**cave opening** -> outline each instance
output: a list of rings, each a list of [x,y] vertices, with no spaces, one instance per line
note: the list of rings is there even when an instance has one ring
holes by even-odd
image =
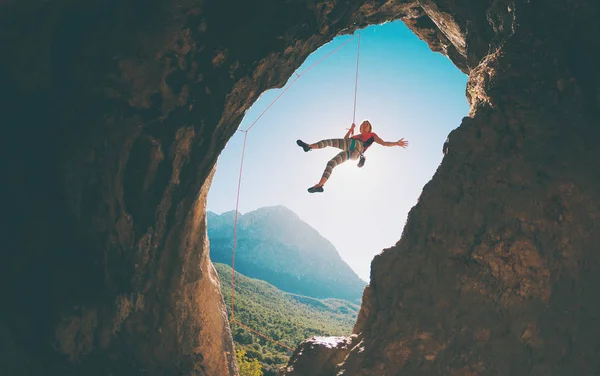
[[[299,341],[290,341],[289,321],[279,320],[266,324],[259,321],[268,308],[249,318],[256,306],[244,300],[253,279],[269,284],[270,294],[252,298],[263,299],[294,296],[287,304],[322,304],[325,314],[322,320],[336,322],[333,326],[315,329],[300,324],[302,340],[314,335],[350,335],[360,304],[362,290],[369,279],[370,263],[374,255],[399,241],[409,211],[416,203],[424,185],[431,179],[443,157],[442,147],[450,131],[456,128],[469,110],[465,92],[467,77],[444,55],[434,52],[400,20],[370,26],[351,35],[338,36],[311,54],[280,89],[267,90],[248,110],[238,129],[219,156],[207,203],[210,255],[221,277],[221,288],[231,317],[231,271],[235,210],[239,184],[239,201],[235,255],[236,280],[243,286],[235,289],[236,317],[252,321],[254,328],[295,349]],[[335,167],[324,193],[309,194],[306,189],[318,181],[328,160],[340,151],[329,148],[304,153],[296,144],[297,138],[311,143],[330,138],[342,138],[352,123],[357,57],[359,61],[356,102],[356,134],[361,120],[368,119],[373,125],[373,130],[385,141],[409,140],[407,149],[374,145],[366,152],[367,162],[363,168],[357,168],[357,161],[350,160]],[[317,236],[332,245],[333,251],[355,280],[355,293],[346,295],[300,272],[309,255],[303,254],[310,245],[306,237]],[[243,327],[232,325],[234,341],[252,359],[259,359],[268,374],[283,364],[287,349],[251,333]],[[328,261],[323,261],[322,272],[327,274]],[[240,181],[240,162],[244,149],[244,160]],[[331,284],[344,284],[345,275]],[[360,33],[360,53],[355,38]],[[291,234],[295,229],[303,235],[295,237]],[[333,309],[330,299],[338,299]],[[311,67],[311,73],[301,74]],[[313,228],[312,233],[302,226]]]
[[[593,374],[598,367],[594,316],[597,310],[599,189],[597,133],[600,86],[593,64],[599,54],[598,1],[575,0],[540,3],[526,0],[379,2],[220,1],[131,1],[87,2],[3,1],[0,70],[2,117],[3,222],[1,271],[3,302],[0,320],[0,367],[6,374],[125,375],[145,374],[236,375],[237,371],[227,314],[209,257],[205,233],[206,201],[216,159],[224,148],[208,209],[221,213],[233,209],[235,184],[220,184],[222,174],[239,170],[238,126],[245,111],[267,87],[280,87],[310,52],[346,30],[397,19],[469,75],[467,94],[474,112],[447,136],[460,117],[442,106],[447,96],[464,101],[464,94],[447,94],[444,69],[426,73],[427,63],[411,71],[397,62],[391,74],[383,68],[383,55],[363,53],[357,119],[369,118],[383,139],[407,138],[408,150],[371,149],[363,170],[350,163],[337,167],[323,195],[308,195],[305,190],[319,178],[330,150],[304,154],[294,142],[343,135],[351,116],[355,55],[351,44],[331,58],[349,62],[349,70],[327,60],[289,92],[309,87],[288,106],[276,105],[250,135],[240,208],[247,220],[254,207],[287,206],[315,231],[290,234],[308,241],[317,229],[330,244],[301,260],[286,251],[286,262],[316,260],[333,275],[341,270],[317,257],[327,247],[364,284],[371,269],[354,332],[363,336],[341,365],[322,365],[309,355],[291,362],[299,371],[302,363],[325,373],[334,368],[345,375],[410,374]],[[334,310],[344,317],[356,307],[352,297],[326,298],[336,283],[319,283],[318,298],[299,291],[285,296],[323,311]],[[437,116],[452,123],[438,134],[427,134],[427,118]],[[438,80],[424,96],[413,83],[423,77]],[[423,191],[406,221],[399,199],[414,200]],[[265,288],[258,302],[276,302],[277,289]],[[370,81],[364,62],[370,58],[378,61]],[[337,236],[319,227],[319,221],[342,229]],[[292,191],[300,198],[289,205],[278,198]],[[247,308],[255,317],[266,309],[262,304]],[[415,39],[429,56],[448,62]],[[272,330],[267,335],[284,340],[288,333]],[[422,154],[435,157],[428,172]],[[393,46],[413,61],[418,54]],[[213,200],[217,192],[224,197],[222,209]],[[352,249],[339,244],[339,238],[351,241]],[[373,88],[385,83],[393,92]],[[419,183],[414,171],[427,175]],[[227,169],[227,155],[231,155],[233,167]],[[274,241],[268,251],[282,249]],[[430,136],[419,142],[418,131]],[[448,151],[436,170],[443,149]],[[382,208],[391,218],[376,214]],[[247,280],[247,291],[257,287]],[[286,264],[270,262],[280,270]]]

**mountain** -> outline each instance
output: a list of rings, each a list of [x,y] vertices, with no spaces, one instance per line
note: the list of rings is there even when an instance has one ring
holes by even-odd
[[[284,292],[263,281],[250,278],[235,272],[235,317],[239,322],[292,348],[296,348],[302,341],[313,336],[347,336],[351,334],[359,308],[357,304],[338,299],[318,299]],[[248,357],[260,361],[266,376],[279,374],[277,370],[287,363],[289,355],[288,350],[254,334],[236,324],[232,324],[232,332],[236,347],[244,349]],[[214,263],[219,276],[222,292],[230,316],[231,305],[231,268],[226,264]]]
[[[284,291],[319,298],[338,298],[360,303],[363,290],[366,284],[342,259],[333,245],[313,228],[302,220],[291,210],[283,206],[274,206],[261,208],[243,215],[238,213],[237,242],[235,256],[235,269],[244,275],[266,281]],[[233,244],[233,227],[235,216],[235,210],[218,215],[211,212],[207,212],[208,234],[210,245],[210,253],[212,261],[231,265],[231,252]]]

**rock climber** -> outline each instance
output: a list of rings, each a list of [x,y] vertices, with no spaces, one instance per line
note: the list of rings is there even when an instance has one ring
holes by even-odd
[[[323,184],[330,178],[333,168],[349,159],[356,160],[361,157],[357,167],[362,167],[365,162],[364,152],[375,142],[384,146],[399,146],[405,148],[409,145],[403,138],[396,142],[383,141],[378,135],[373,132],[371,124],[367,119],[360,124],[360,134],[351,137],[349,136],[354,135],[355,124],[353,123],[343,139],[326,139],[313,144],[307,144],[301,140],[297,140],[297,144],[307,152],[313,149],[318,149],[328,147],[333,147],[343,150],[328,162],[324,171],[321,179],[317,184],[307,189],[309,193],[324,192]]]

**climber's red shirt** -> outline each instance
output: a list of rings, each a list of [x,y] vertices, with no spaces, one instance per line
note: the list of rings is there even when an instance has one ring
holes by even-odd
[[[363,142],[364,146],[364,150],[363,152],[367,150],[374,141],[376,136],[378,136],[373,132],[368,132],[366,133],[359,133],[358,135],[352,136],[353,139],[357,139]]]

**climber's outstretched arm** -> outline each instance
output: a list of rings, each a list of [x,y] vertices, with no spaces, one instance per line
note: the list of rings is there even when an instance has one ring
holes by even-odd
[[[375,135],[374,138],[375,138],[375,142],[381,145],[386,146],[400,146],[404,148],[409,145],[407,140],[406,142],[403,138],[396,142],[393,142],[383,141],[379,136]]]

